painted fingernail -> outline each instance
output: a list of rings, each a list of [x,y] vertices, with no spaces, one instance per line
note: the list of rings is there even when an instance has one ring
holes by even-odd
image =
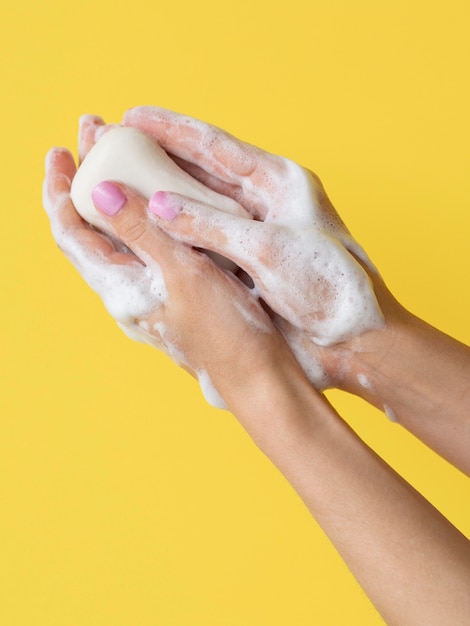
[[[96,207],[108,216],[113,216],[123,207],[127,200],[125,195],[120,188],[111,182],[106,181],[98,184],[93,190],[91,195],[92,200]]]
[[[169,205],[168,193],[160,191],[154,194],[151,198],[149,204],[149,210],[154,214],[163,219],[167,221],[172,221],[178,216],[178,211],[174,208]]]

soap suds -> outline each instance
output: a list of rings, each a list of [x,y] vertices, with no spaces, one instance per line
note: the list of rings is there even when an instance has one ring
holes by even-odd
[[[208,373],[205,371],[199,370],[197,374],[199,384],[204,397],[209,404],[215,408],[226,409],[228,408],[223,398],[218,392],[212,382]]]
[[[313,225],[301,228],[294,226],[277,226],[268,231],[268,222],[264,222],[267,231],[265,246],[267,251],[258,255],[254,252],[251,237],[241,238],[231,227],[230,223],[225,227],[219,221],[219,225],[228,242],[228,247],[234,258],[240,258],[243,269],[251,275],[260,293],[270,307],[295,326],[308,334],[318,345],[329,346],[361,334],[365,331],[383,325],[383,318],[370,279],[364,270],[341,243],[330,235],[320,231]]]
[[[272,209],[267,212],[264,222],[235,218],[229,215],[187,202],[183,208],[186,215],[191,217],[191,232],[180,238],[195,245],[202,240],[208,245],[208,233],[216,233],[210,243],[213,250],[233,259],[253,279],[257,291],[271,308],[308,335],[317,345],[330,346],[357,336],[368,330],[381,327],[384,322],[369,275],[355,257],[359,257],[371,272],[375,271],[364,252],[354,240],[338,216],[319,204],[312,176],[300,166],[279,157],[275,168],[285,177],[275,181],[274,173],[270,172],[269,193],[260,182],[261,205],[271,197]],[[257,179],[269,179],[268,174],[257,171]],[[172,235],[178,238],[178,230],[169,228]],[[278,194],[270,197],[273,188]],[[249,188],[253,181],[244,182]]]
[[[281,331],[295,357],[308,379],[317,390],[321,392],[325,390],[331,386],[331,382],[323,368],[319,359],[314,356],[315,348],[312,344],[312,340],[304,333],[287,322],[283,318],[274,313],[273,320],[276,325]]]
[[[396,423],[398,423],[398,419],[396,414],[390,406],[384,405],[383,409],[385,414],[390,421]]]
[[[194,371],[186,359],[183,353],[175,347],[169,336],[168,330],[163,322],[156,322],[153,326],[153,332],[156,333],[161,340],[161,345],[156,346],[163,350],[178,366],[186,366]],[[194,374],[196,375],[203,395],[206,401],[213,407],[223,409],[227,409],[227,405],[216,389],[212,382],[208,373],[203,370],[197,370]]]
[[[370,389],[372,388],[372,384],[365,374],[360,373],[357,375],[357,379],[359,383],[362,387],[366,389]]]
[[[168,296],[163,274],[155,262],[151,269],[137,262],[124,265],[116,265],[107,261],[100,253],[92,251],[85,251],[81,245],[76,242],[72,236],[56,230],[55,237],[58,244],[64,252],[80,270],[81,275],[87,283],[101,298],[111,316],[118,322],[121,327],[132,328],[138,320],[146,317],[159,306],[165,302]]]

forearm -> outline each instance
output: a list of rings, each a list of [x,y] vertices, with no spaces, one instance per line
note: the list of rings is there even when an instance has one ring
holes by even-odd
[[[291,481],[362,587],[388,624],[427,625],[450,623],[456,626],[470,623],[470,546],[467,539],[428,502],[358,439],[344,423],[338,423],[326,435],[321,446],[312,447],[301,467],[296,464],[291,466]],[[302,470],[309,466],[310,479]]]
[[[386,318],[386,326],[382,329],[368,333],[335,350],[329,365],[334,370],[347,372],[338,383],[339,387],[362,397],[382,410],[463,471],[470,475],[470,348],[436,329],[409,313],[398,304],[382,285],[377,287]]]
[[[251,277],[264,301],[283,319],[283,331],[288,337],[290,325],[293,329],[291,346],[307,366],[314,361],[309,373],[315,385],[329,384],[357,394],[381,408],[462,469],[470,473],[470,463],[467,452],[470,442],[468,411],[470,388],[470,351],[405,314],[360,252],[335,210],[317,176],[291,162],[248,145],[209,125],[159,108],[145,107],[131,110],[125,115],[124,124],[135,126],[153,135],[167,152],[179,159],[179,163],[209,187],[238,201],[255,219],[241,219],[187,198],[169,198],[171,211],[155,212],[160,216],[159,227],[187,245],[214,251],[231,260]],[[376,328],[378,317],[371,286],[350,256],[359,253],[356,258],[373,283],[372,287],[385,317],[385,329],[364,333],[363,328]],[[357,333],[363,333],[348,346],[336,346],[338,341]],[[299,340],[298,333],[305,333],[304,341]],[[321,373],[317,379],[317,359]]]
[[[255,441],[288,479],[333,543],[387,623],[413,625],[451,623],[456,626],[470,623],[470,546],[465,537],[359,439],[335,412],[301,377],[294,375],[284,384],[279,378],[263,388],[251,406],[243,399],[232,407],[242,423],[257,424]]]

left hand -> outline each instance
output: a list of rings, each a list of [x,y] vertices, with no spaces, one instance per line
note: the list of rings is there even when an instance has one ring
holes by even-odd
[[[110,312],[128,333],[163,350],[197,377],[207,392],[213,392],[209,399],[214,403],[220,403],[219,394],[227,404],[239,392],[245,393],[266,370],[282,360],[294,360],[285,341],[259,302],[239,279],[230,273],[222,270],[208,257],[189,246],[175,241],[158,227],[156,218],[149,213],[147,200],[123,185],[107,183],[104,189],[120,196],[123,202],[121,209],[112,215],[103,214],[116,238],[104,235],[90,227],[76,212],[69,197],[71,181],[76,171],[72,156],[67,150],[52,150],[48,157],[44,193],[44,203],[49,216],[54,237],[59,246],[90,285],[101,297]]]

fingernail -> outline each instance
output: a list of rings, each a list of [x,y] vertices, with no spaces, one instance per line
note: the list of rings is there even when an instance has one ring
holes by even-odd
[[[149,208],[152,213],[163,219],[167,221],[171,221],[175,219],[178,215],[178,211],[173,207],[169,206],[168,195],[166,192],[159,191],[154,194],[151,198],[149,204]]]
[[[112,216],[114,215],[123,207],[127,200],[126,196],[119,187],[110,182],[106,181],[98,184],[93,190],[91,195],[93,202],[97,208],[107,215]]]
[[[81,129],[85,124],[96,125],[100,125],[105,123],[103,119],[99,116],[92,114],[84,114],[79,117],[79,129]]]
[[[117,124],[103,124],[105,125],[97,126],[96,128],[94,138],[96,143],[104,134],[105,134],[111,130],[119,127],[119,125]]]

